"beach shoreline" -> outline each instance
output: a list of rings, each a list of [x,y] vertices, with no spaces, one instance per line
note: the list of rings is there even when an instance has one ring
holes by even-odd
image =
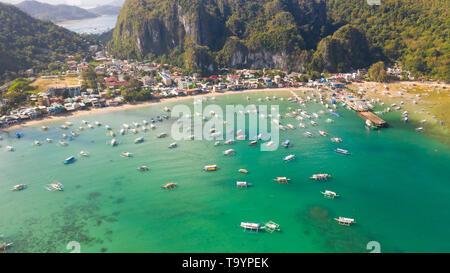
[[[79,117],[99,114],[136,109],[152,106],[163,103],[167,103],[191,99],[195,99],[197,97],[212,97],[245,93],[270,92],[281,92],[283,91],[288,92],[292,90],[310,90],[311,88],[302,87],[298,88],[292,88],[277,88],[255,89],[251,89],[240,91],[214,92],[192,96],[186,96],[167,98],[163,98],[159,100],[149,101],[130,104],[128,103],[117,106],[112,106],[101,108],[91,108],[88,110],[80,110],[52,116],[47,116],[31,120],[27,120],[15,125],[5,128],[1,128],[0,131],[9,132],[50,122],[54,122],[66,120]]]

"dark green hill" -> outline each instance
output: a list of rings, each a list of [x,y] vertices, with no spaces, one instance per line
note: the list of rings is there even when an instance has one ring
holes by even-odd
[[[388,62],[400,61],[414,73],[449,79],[449,31],[448,0],[382,0],[382,6],[369,6],[366,0],[188,0],[127,0],[121,10],[110,46],[111,51],[116,57],[141,59],[155,57],[187,68],[193,71],[212,71],[219,66],[264,68],[279,68],[303,71],[308,70],[340,72],[355,68],[365,67],[380,60]]]
[[[68,53],[73,54],[83,50],[87,44],[84,38],[68,30],[58,26],[48,21],[41,21],[33,18],[20,10],[14,6],[0,3],[0,83],[29,68],[34,68],[39,71],[47,68],[48,63],[60,59],[59,54],[63,54]]]

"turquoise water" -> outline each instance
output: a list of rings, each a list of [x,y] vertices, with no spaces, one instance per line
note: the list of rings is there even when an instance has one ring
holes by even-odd
[[[72,241],[80,242],[82,252],[368,252],[366,246],[369,241],[380,242],[382,252],[450,252],[449,234],[450,214],[450,188],[448,174],[450,159],[449,148],[414,131],[414,126],[400,123],[400,113],[390,113],[383,116],[393,127],[377,131],[367,131],[362,120],[355,113],[338,106],[339,118],[324,113],[318,120],[319,127],[281,131],[280,141],[290,139],[294,146],[288,149],[281,147],[275,152],[261,152],[259,147],[249,147],[247,141],[239,141],[233,146],[214,146],[214,141],[179,141],[176,149],[166,148],[174,140],[169,137],[161,139],[155,137],[162,132],[169,132],[175,118],[156,124],[158,129],[117,137],[121,144],[114,148],[106,144],[111,139],[104,127],[85,130],[65,148],[57,144],[63,131],[59,127],[64,121],[45,124],[51,129],[44,133],[38,126],[22,129],[23,139],[18,140],[6,133],[2,133],[0,157],[0,232],[4,239],[15,243],[9,252],[69,252],[65,246]],[[97,120],[109,125],[117,132],[124,123],[141,122],[161,114],[164,106],[172,107],[178,103],[173,102],[138,109],[67,119],[74,123],[72,130],[78,127],[83,118],[92,124]],[[280,104],[280,114],[286,113],[288,107],[299,108],[294,104],[284,101],[257,102],[257,98],[275,95],[275,93],[261,93],[225,95],[208,102],[224,106],[228,104]],[[243,232],[239,225],[241,221],[266,222],[271,220],[281,225],[281,232],[252,234]],[[82,149],[92,154],[87,158],[79,158],[73,165],[64,165],[61,161],[72,155],[77,155]],[[308,179],[313,173],[331,173],[333,178],[327,182],[314,182]],[[358,223],[350,227],[339,226],[333,219],[340,216],[354,218]],[[59,180],[64,186],[64,192],[48,192],[44,185]],[[325,199],[320,192],[325,190],[336,191],[341,197],[333,200]],[[238,189],[232,184],[238,180],[251,182],[253,186],[246,189]],[[216,172],[206,173],[200,169],[207,164],[216,164],[221,168]],[[281,186],[272,180],[278,176],[288,176],[292,182]],[[309,113],[323,110],[322,105],[308,102],[306,109]],[[175,182],[180,186],[170,192],[159,188],[169,182]],[[338,155],[332,151],[338,146],[352,152],[351,156]],[[20,192],[10,191],[11,187],[21,183],[27,184],[28,188]],[[287,163],[281,158],[289,154],[296,154],[297,160]],[[228,157],[221,153],[228,148],[236,149],[236,155]],[[298,125],[299,120],[282,118],[281,123]],[[135,154],[133,158],[124,158],[119,155],[126,150]],[[329,140],[334,136],[342,138],[344,142],[336,145]],[[138,172],[136,168],[142,165],[149,166],[150,172]],[[134,144],[134,139],[142,135],[146,139],[143,144]],[[330,133],[329,137],[318,136],[317,132],[322,129]],[[302,134],[307,129],[316,135],[309,139]],[[16,147],[16,152],[5,152],[7,144]],[[36,138],[45,144],[39,147],[31,145]],[[237,173],[240,168],[249,169],[248,175]],[[290,93],[276,92],[277,96],[288,98]],[[192,99],[181,102],[193,108]],[[53,144],[44,143],[47,137],[55,139]],[[328,117],[334,119],[334,123],[324,122]],[[251,97],[250,101],[244,100],[247,95]]]
[[[86,33],[89,34],[100,34],[110,30],[114,28],[118,17],[118,15],[106,15],[93,18],[80,20],[66,21],[57,24],[74,32],[82,34]]]

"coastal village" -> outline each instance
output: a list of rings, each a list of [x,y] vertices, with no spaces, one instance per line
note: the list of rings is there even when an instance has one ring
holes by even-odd
[[[37,84],[37,91],[28,97],[27,105],[11,111],[7,114],[0,117],[0,128],[6,128],[26,122],[30,120],[42,119],[49,116],[68,115],[76,111],[87,111],[92,108],[114,107],[127,103],[121,92],[124,88],[131,85],[130,81],[135,81],[140,84],[133,89],[143,90],[152,95],[147,100],[158,101],[162,99],[183,96],[191,96],[210,93],[236,92],[253,89],[298,88],[304,88],[314,90],[326,97],[329,102],[334,104],[340,102],[348,108],[357,111],[360,117],[366,121],[366,125],[373,128],[386,127],[387,123],[382,119],[371,112],[375,103],[385,104],[378,99],[367,95],[376,92],[374,88],[364,88],[367,70],[361,69],[347,73],[323,75],[316,79],[309,79],[300,73],[276,70],[252,70],[248,69],[234,70],[223,69],[222,74],[212,75],[203,78],[199,74],[185,75],[179,68],[149,61],[138,62],[111,58],[107,52],[99,46],[95,45],[90,48],[93,60],[89,63],[84,60],[76,61],[74,56],[66,56],[66,63],[67,71],[60,71],[58,75],[34,75],[32,70],[28,71],[31,83],[46,83],[42,86]],[[97,88],[83,88],[83,80],[82,73],[91,67],[101,82],[96,82]],[[410,81],[414,80],[407,71],[403,71],[399,66],[387,69],[388,74],[397,77],[407,77]],[[402,105],[393,104],[382,112],[375,113],[380,115],[387,111],[395,110],[402,111]],[[0,92],[7,92],[12,83],[0,86]],[[384,85],[382,94],[390,94],[388,86]],[[404,121],[408,120],[408,111],[403,111]],[[412,103],[417,104],[420,98],[418,94]],[[444,121],[433,117],[439,124],[444,125]],[[0,99],[0,107],[6,103],[5,99]],[[359,87],[357,89],[346,88],[350,85]],[[399,96],[403,96],[402,92],[397,92]],[[417,130],[424,130],[420,126]],[[405,93],[406,89],[400,88]]]

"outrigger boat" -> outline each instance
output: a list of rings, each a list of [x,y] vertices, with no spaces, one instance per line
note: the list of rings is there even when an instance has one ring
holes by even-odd
[[[286,177],[278,177],[275,179],[273,180],[277,182],[280,184],[288,184],[291,179],[290,179]]]
[[[48,184],[46,187],[47,190],[52,191],[63,191],[63,186],[62,184],[58,182],[59,183]]]
[[[107,130],[111,130],[111,127],[109,125],[105,125],[105,129]]]
[[[135,144],[139,144],[144,142],[144,138],[142,137],[137,138],[135,140]]]
[[[221,145],[220,141],[216,141],[214,144],[214,146],[220,146]]]
[[[137,132],[137,129],[133,129],[135,128],[131,129],[130,128],[130,132],[134,133],[132,134],[137,134],[138,130]]]
[[[291,155],[293,154],[289,155],[283,158],[283,160],[287,162],[295,159],[295,155]]]
[[[90,124],[86,125],[89,127],[87,128],[94,129],[94,127]]]
[[[160,188],[162,189],[171,190],[176,188],[177,186],[177,184],[172,182],[168,183],[165,185]]]
[[[311,122],[310,120],[311,125],[315,126],[318,125],[316,122],[311,120]]]
[[[111,137],[115,137],[117,135],[112,131],[113,130],[109,131]]]
[[[120,143],[114,138],[113,138],[110,143],[112,145],[110,146],[114,146],[113,147],[118,145]]]
[[[149,170],[150,169],[146,166],[141,166],[136,169],[139,171],[144,172]]]
[[[312,137],[313,135],[311,132],[307,131],[303,134],[308,137]]]
[[[238,170],[240,173],[247,174],[248,174],[248,170],[244,169],[240,169]]]
[[[328,133],[324,131],[320,130],[319,129],[319,134],[323,136],[328,136]]]
[[[311,176],[310,179],[317,180],[328,180],[328,178],[331,178],[331,175],[327,174],[315,174]]]
[[[222,153],[225,155],[234,155],[235,153],[235,151],[233,149],[229,149],[225,151]]]
[[[280,231],[280,225],[272,221],[270,221],[268,222],[261,228],[270,233],[273,233],[275,231]]]
[[[257,146],[258,145],[258,141],[251,141],[249,144],[249,146]]]
[[[46,126],[41,126],[41,130],[46,131],[48,130],[48,127]]]
[[[157,127],[152,123],[150,126],[151,129],[155,129]]]
[[[299,126],[301,128],[306,128],[306,125],[304,123],[300,123]]]
[[[203,167],[203,170],[208,171],[216,171],[218,169],[217,165],[207,165]]]
[[[340,138],[334,137],[335,138],[331,138],[331,141],[336,143],[340,143],[344,141]]]
[[[12,189],[14,191],[19,191],[23,190],[28,186],[25,184],[17,184],[19,185],[15,185]]]
[[[258,223],[242,222],[241,221],[240,225],[244,230],[244,232],[249,231],[253,232],[257,232],[262,229],[261,224]]]
[[[95,125],[100,127],[101,125],[101,123],[97,121],[96,120]]]
[[[342,217],[337,218],[333,219],[336,220],[340,225],[349,226],[352,224],[356,223],[354,219],[350,218]]]
[[[343,149],[338,148],[334,150],[337,154],[338,153],[346,155],[350,155],[352,154],[348,151]]]
[[[65,125],[61,125],[60,128],[64,130],[67,130],[68,128],[69,127]]]
[[[125,129],[129,129],[131,127],[127,124],[123,124],[123,128]]]
[[[36,140],[35,140],[33,144],[35,146],[41,146],[42,145],[40,141]]]
[[[325,197],[331,199],[333,199],[340,196],[338,195],[334,192],[333,191],[325,190],[325,192],[321,192],[324,196]]]
[[[62,140],[58,142],[60,143],[59,144],[62,146],[68,146],[68,142],[67,144],[66,142]]]
[[[167,147],[171,149],[172,149],[177,147],[177,143],[175,142],[173,143],[172,143]]]
[[[75,162],[76,158],[73,156],[70,157],[66,159],[65,159],[63,163],[67,165],[72,163]]]
[[[132,153],[128,152],[122,152],[121,155],[123,157],[131,157],[134,155]]]
[[[291,145],[290,140],[287,140],[281,145],[287,148],[291,147]]]
[[[48,143],[52,143],[54,141],[52,139],[48,138],[46,138],[46,142]]]
[[[125,129],[121,129],[120,132],[121,135],[125,135],[126,131]]]
[[[161,133],[156,137],[158,138],[162,138],[167,137],[167,133]]]
[[[248,188],[246,187],[251,186],[251,183],[249,183],[245,181],[237,181],[234,183],[237,188]]]
[[[164,110],[166,112],[170,112],[171,111],[168,107],[164,107],[163,111]]]
[[[84,151],[80,151],[80,153],[78,153],[82,156],[87,157],[89,156],[89,153]]]
[[[229,139],[231,140],[226,140],[224,143],[224,144],[229,145],[231,145],[235,143],[234,140]]]
[[[0,250],[6,251],[7,248],[12,246],[13,244],[14,243],[0,242]]]
[[[296,127],[291,124],[287,124],[287,127],[290,129],[296,129],[294,128]]]

